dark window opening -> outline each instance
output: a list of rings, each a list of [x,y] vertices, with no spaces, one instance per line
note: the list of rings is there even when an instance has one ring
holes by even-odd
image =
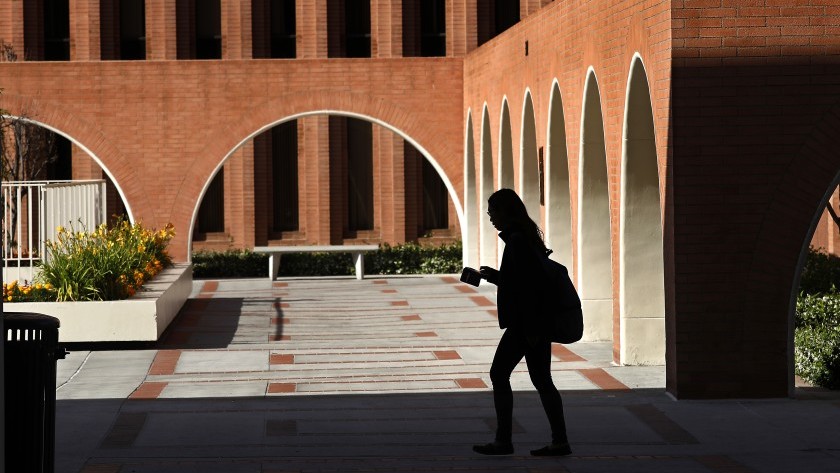
[[[446,56],[446,37],[445,0],[404,0],[403,5],[403,57],[415,57],[420,56],[425,57]]]
[[[194,12],[195,24],[195,59],[221,59],[222,55],[221,26],[221,9],[220,0],[196,0]]]
[[[297,121],[293,120],[277,126],[272,129],[272,172],[273,194],[273,232],[299,231],[299,199],[298,176],[298,144]]]
[[[346,133],[347,151],[348,229],[352,232],[362,230],[373,230],[374,226],[373,197],[373,168],[372,145],[372,124],[366,121],[349,118],[346,125],[347,135]]]
[[[477,0],[477,22],[478,44],[481,45],[495,37],[520,21],[520,4],[519,0]]]
[[[224,232],[224,170],[220,169],[208,188],[204,196],[200,206],[196,224],[196,233],[201,233]]]
[[[270,8],[271,53],[272,58],[296,58],[296,29],[295,0],[271,0]]]
[[[70,59],[69,16],[69,0],[44,0],[44,55],[43,59],[47,61],[66,61]]]
[[[352,58],[357,57],[371,57],[371,35],[370,0],[345,0],[345,12],[346,56]]]
[[[119,58],[123,60],[144,60],[146,56],[145,13],[145,7],[144,0],[120,0],[119,5],[119,23],[120,49]]]
[[[371,57],[371,35],[370,0],[330,0],[328,4],[327,18],[328,22],[328,57]]]
[[[55,150],[55,159],[47,163],[46,170],[46,180],[72,180],[72,144],[68,139],[61,135],[53,133]]]
[[[422,174],[423,226],[424,230],[441,229],[447,229],[449,226],[448,211],[448,192],[446,187],[436,170],[427,159],[422,159]]]

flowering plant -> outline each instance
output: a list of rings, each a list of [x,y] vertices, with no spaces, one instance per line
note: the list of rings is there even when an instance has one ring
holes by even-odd
[[[144,229],[140,223],[130,224],[126,219],[121,219],[110,229],[104,224],[90,232],[80,231],[70,228],[57,227],[57,239],[46,242],[46,256],[34,286],[23,286],[30,287],[28,294],[22,290],[7,294],[7,288],[4,284],[4,296],[6,301],[35,300],[30,296],[37,285],[54,295],[51,300],[58,301],[108,300],[119,300],[133,296],[143,284],[172,262],[165,248],[175,233],[171,223],[159,231]]]
[[[3,301],[9,302],[26,301],[39,302],[55,300],[55,289],[49,284],[43,284],[39,283],[33,284],[19,284],[16,280],[7,284],[3,283]]]

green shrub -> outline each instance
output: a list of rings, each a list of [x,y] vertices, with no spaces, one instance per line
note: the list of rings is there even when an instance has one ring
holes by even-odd
[[[834,255],[828,254],[820,250],[811,247],[805,265],[802,271],[800,285],[800,292],[807,294],[816,294],[832,292],[836,289],[840,289],[840,278],[840,258]]]
[[[250,277],[268,277],[267,263],[268,255],[255,253],[249,250],[228,250],[226,251],[198,251],[192,254],[193,270],[193,277],[198,278]]]
[[[812,384],[832,389],[840,389],[840,293],[833,292],[825,294],[801,294],[797,301],[796,307],[795,334],[795,373]]]
[[[461,242],[451,244],[439,246],[422,246],[412,243],[399,244],[394,246],[383,244],[378,251],[365,254],[365,274],[393,275],[398,274],[430,274],[455,273],[461,271],[462,257]],[[249,250],[230,250],[222,252],[201,251],[193,254],[193,275],[197,278],[240,277],[267,277],[267,255],[254,253]],[[282,255],[278,275],[287,277],[298,276],[345,276],[355,274],[355,266],[350,253],[291,253]]]

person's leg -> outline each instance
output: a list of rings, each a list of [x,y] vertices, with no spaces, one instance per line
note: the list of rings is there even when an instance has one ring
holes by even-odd
[[[514,331],[507,329],[503,335],[498,345],[490,371],[490,376],[492,383],[497,422],[497,429],[494,443],[486,445],[473,447],[475,451],[485,454],[501,454],[498,452],[512,453],[512,425],[513,395],[510,380],[511,373],[525,354],[525,344],[521,337]]]
[[[550,367],[551,363],[551,342],[545,339],[534,346],[528,346],[525,357],[531,380],[538,392],[544,409],[550,424],[552,432],[552,445],[543,449],[532,451],[536,455],[561,455],[571,453],[568,443],[564,414],[561,395],[556,388],[551,377]]]

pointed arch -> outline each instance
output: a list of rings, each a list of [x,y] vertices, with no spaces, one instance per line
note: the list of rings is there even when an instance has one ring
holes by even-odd
[[[463,259],[465,266],[476,268],[479,266],[479,246],[478,241],[480,217],[476,200],[477,192],[475,165],[475,149],[473,135],[472,110],[468,110],[465,127],[464,162],[464,219],[462,229],[462,237]]]
[[[499,137],[498,158],[498,188],[506,188],[515,189],[512,136],[509,107],[507,98],[505,97],[502,102],[502,106],[500,116]]]
[[[480,200],[479,204],[481,221],[480,228],[480,262],[484,265],[496,264],[497,235],[488,218],[484,218],[488,209],[487,199],[494,191],[493,179],[492,142],[490,131],[490,121],[488,108],[485,102],[482,115],[480,155]]]
[[[530,90],[526,89],[523,105],[521,124],[519,174],[519,193],[531,218],[539,223],[541,214],[540,204],[540,183],[535,115],[534,107]]]
[[[549,248],[553,249],[552,258],[569,268],[573,267],[572,219],[568,159],[564,116],[562,99],[558,81],[554,79],[551,90],[548,117],[547,144],[547,153],[545,173],[546,187],[546,236]]]
[[[644,64],[637,53],[631,64],[626,95],[622,148],[620,214],[619,316],[620,320],[619,363],[633,365],[657,365],[665,363],[665,320],[664,261],[660,187],[651,96]]]
[[[582,299],[585,322],[584,339],[589,340],[611,340],[613,336],[612,303],[612,286],[609,193],[603,119],[599,86],[594,70],[590,67],[586,78],[583,100],[580,139],[580,154],[578,202],[578,289]]]

